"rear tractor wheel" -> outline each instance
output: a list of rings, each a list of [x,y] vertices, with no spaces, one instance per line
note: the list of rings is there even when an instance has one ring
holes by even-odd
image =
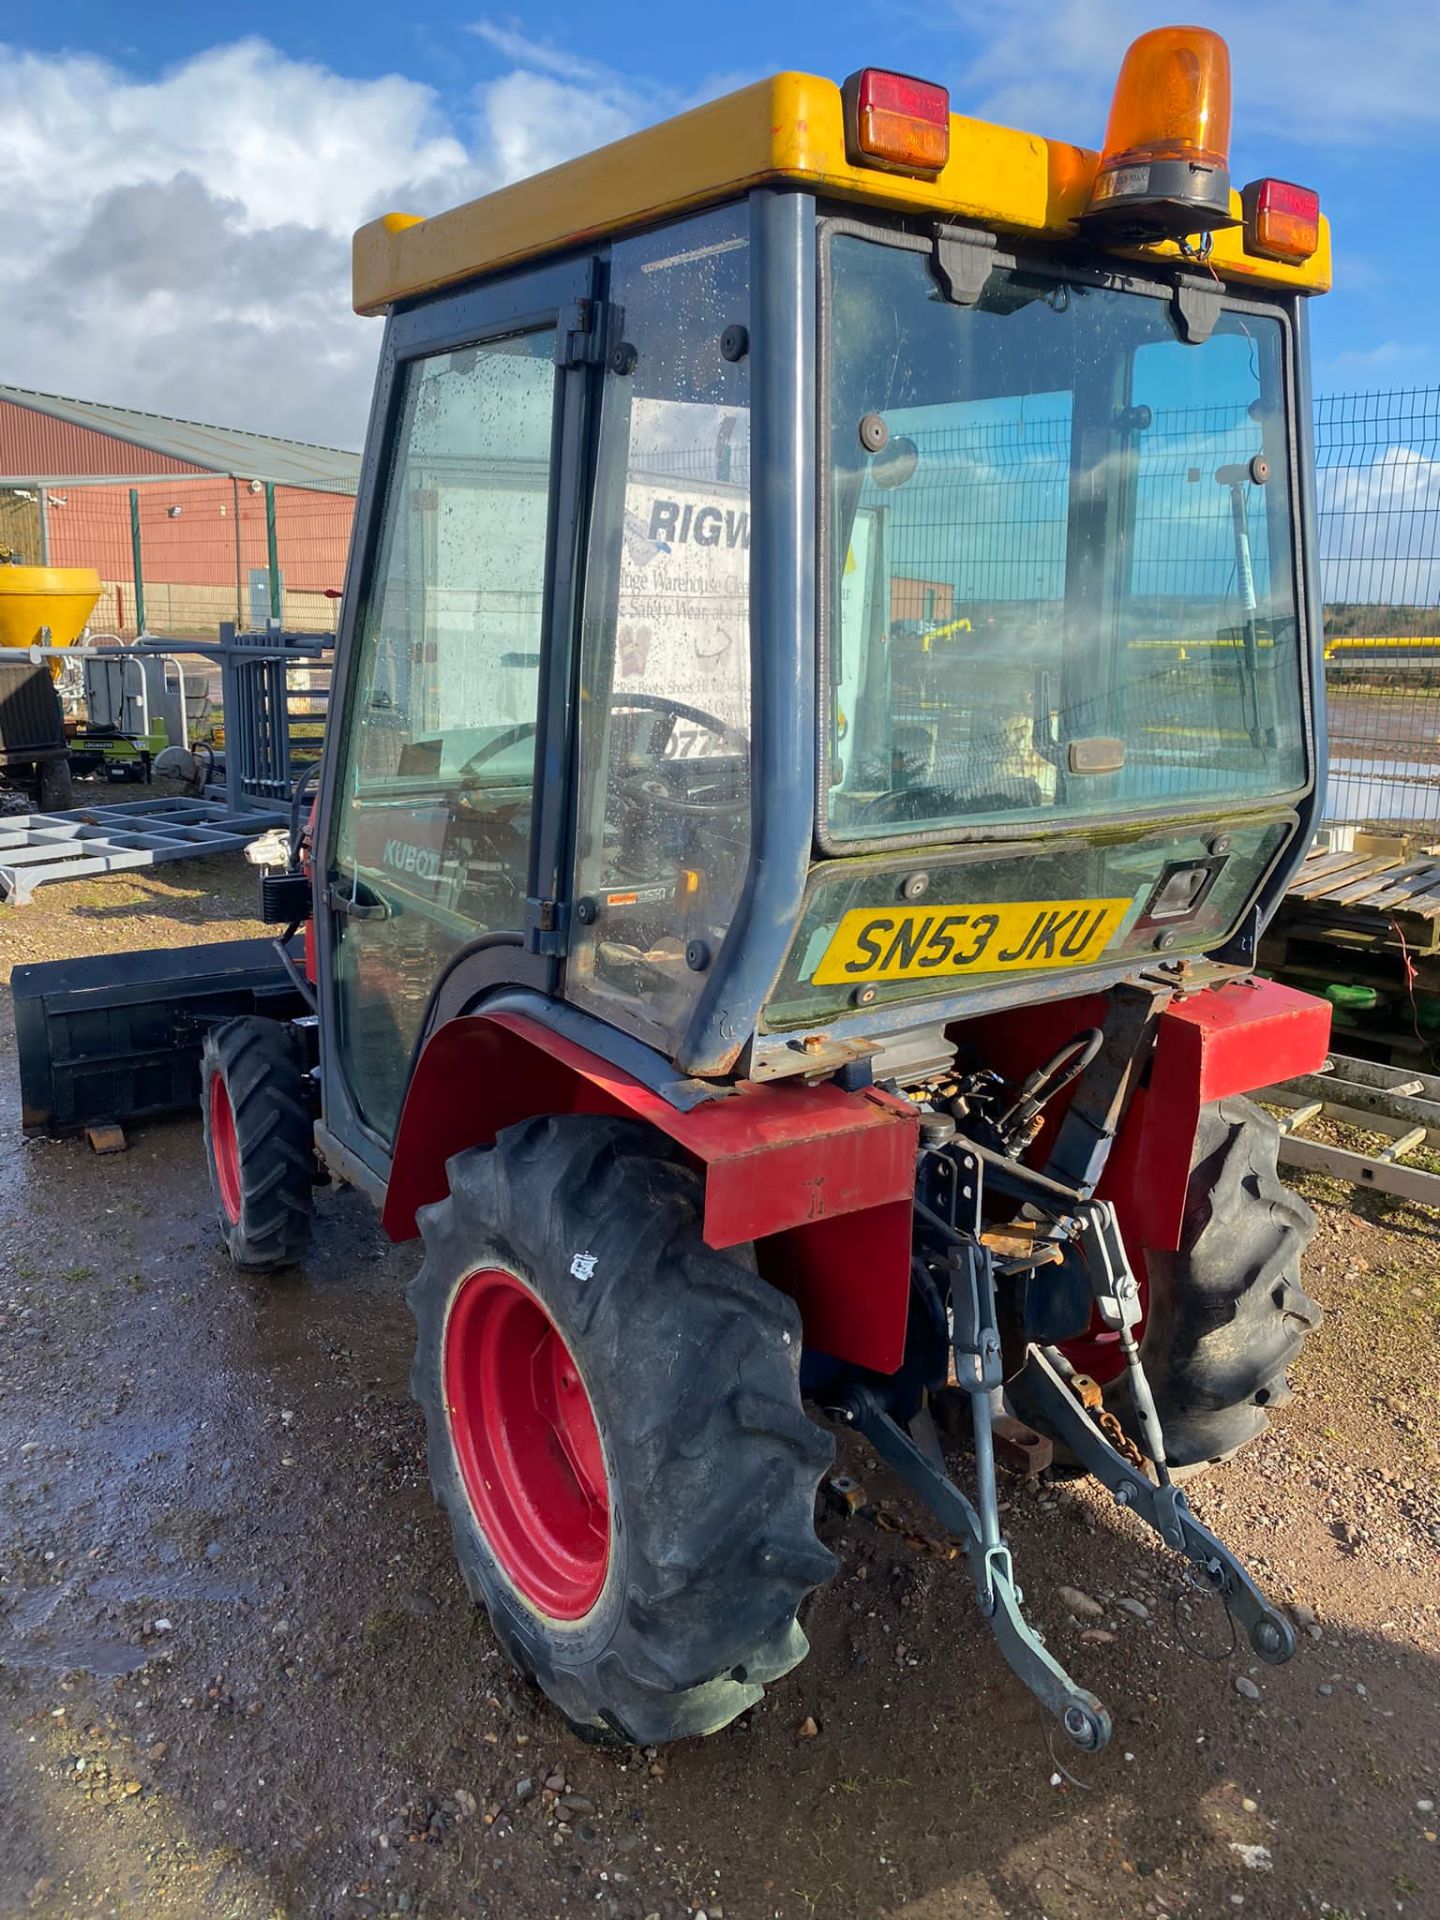
[[[834,1444],[804,1413],[799,1396],[800,1322],[794,1304],[761,1280],[747,1254],[709,1250],[699,1234],[700,1178],[667,1157],[667,1142],[633,1121],[568,1116],[526,1122],[448,1163],[449,1196],[420,1212],[425,1258],[408,1297],[419,1329],[411,1385],[426,1415],[432,1487],[450,1519],[461,1571],[511,1660],[542,1687],[580,1733],[645,1744],[716,1731],[760,1698],[764,1684],[792,1669],[808,1650],[796,1608],[835,1564],[814,1533],[815,1493]]]
[[[1140,1354],[1157,1403],[1170,1467],[1195,1470],[1229,1457],[1265,1429],[1272,1409],[1290,1399],[1286,1370],[1322,1315],[1301,1284],[1300,1260],[1316,1228],[1311,1208],[1285,1185],[1278,1171],[1279,1126],[1249,1099],[1234,1096],[1202,1109],[1194,1147],[1180,1246],[1176,1252],[1146,1251],[1147,1311]],[[1123,1376],[1106,1390],[1106,1401],[1138,1441],[1128,1390]]]
[[[271,1270],[293,1266],[303,1258],[309,1240],[315,1169],[311,1122],[303,1072],[285,1028],[278,1021],[247,1016],[219,1024],[208,1031],[201,1056],[201,1103],[206,1157],[222,1236],[233,1264],[243,1270]]]
[[[47,815],[68,810],[73,802],[73,786],[71,765],[68,757],[60,756],[40,763],[37,775],[37,812]]]

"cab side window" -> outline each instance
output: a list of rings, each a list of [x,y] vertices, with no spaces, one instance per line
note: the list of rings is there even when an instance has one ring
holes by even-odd
[[[329,893],[336,910],[339,1043],[351,1091],[367,1124],[384,1137],[393,1134],[408,1063],[431,988],[451,955],[480,932],[523,929],[531,834],[556,386],[555,331],[543,328],[415,361],[405,368],[371,599],[364,612],[338,790]]]
[[[614,247],[611,288],[634,367],[606,375],[582,643],[581,746],[575,918],[567,994],[656,1044],[669,1045],[683,1029],[713,954],[723,942],[747,866],[750,841],[750,382],[742,335],[749,318],[747,215],[744,207],[719,210]]]

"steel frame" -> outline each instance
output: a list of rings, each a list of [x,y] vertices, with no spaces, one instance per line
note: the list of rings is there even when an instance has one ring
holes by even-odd
[[[27,905],[40,885],[243,849],[259,832],[287,821],[286,811],[237,808],[219,799],[160,798],[88,808],[65,814],[16,816],[13,822],[0,822],[0,901]]]
[[[1281,1123],[1280,1163],[1431,1207],[1440,1208],[1440,1173],[1405,1163],[1409,1155],[1422,1148],[1440,1152],[1440,1076],[1414,1073],[1336,1054],[1327,1060],[1321,1071],[1266,1088],[1254,1097],[1290,1110]],[[1366,1153],[1302,1137],[1304,1129],[1319,1117],[1390,1137],[1391,1144],[1377,1153]]]

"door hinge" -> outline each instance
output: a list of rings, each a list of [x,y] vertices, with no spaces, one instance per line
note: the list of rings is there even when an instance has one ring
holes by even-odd
[[[1182,273],[1177,275],[1171,298],[1171,319],[1177,335],[1184,344],[1201,345],[1208,341],[1222,311],[1223,285],[1218,281]]]
[[[568,950],[569,903],[531,897],[527,899],[527,944],[532,953],[549,956],[563,956]]]
[[[573,303],[562,316],[560,333],[559,364],[565,368],[603,365],[607,362],[612,346],[618,340],[623,314],[614,304],[587,297]]]
[[[941,226],[936,230],[933,246],[933,264],[948,302],[963,307],[973,307],[983,296],[990,276],[997,268],[1013,266],[1013,257],[997,251],[996,236],[988,231],[951,226]]]

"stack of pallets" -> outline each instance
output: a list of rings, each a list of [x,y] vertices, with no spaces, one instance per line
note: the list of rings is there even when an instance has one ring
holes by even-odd
[[[1426,1064],[1440,1055],[1440,854],[1428,852],[1407,857],[1395,851],[1321,849],[1307,857],[1261,943],[1259,961],[1262,971],[1310,992],[1326,993],[1336,1004],[1336,1025],[1345,1031],[1347,1048],[1379,1059]]]

